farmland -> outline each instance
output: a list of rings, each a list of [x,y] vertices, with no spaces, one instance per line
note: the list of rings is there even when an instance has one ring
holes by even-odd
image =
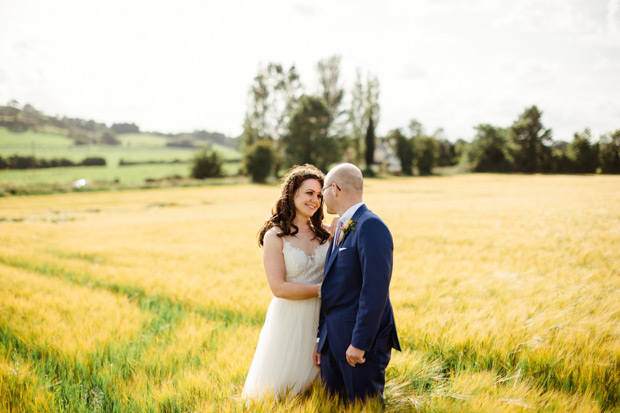
[[[263,271],[256,234],[277,196],[277,185],[241,185],[77,193],[0,199],[0,410],[144,411],[151,410],[184,411],[243,410],[240,394],[271,296]],[[395,250],[391,295],[403,351],[395,352],[387,372],[386,405],[387,411],[519,411],[526,409],[597,411],[620,410],[620,178],[610,176],[459,175],[447,177],[371,179],[366,182],[365,202],[386,221],[394,236]],[[250,408],[268,412],[275,408],[305,411],[340,409],[315,386],[302,396],[258,402]]]
[[[148,180],[159,180],[171,177],[189,177],[192,157],[198,149],[173,147],[166,146],[167,139],[163,136],[145,133],[119,135],[120,145],[112,146],[99,144],[75,146],[73,140],[60,131],[52,129],[41,131],[14,132],[0,127],[0,156],[7,158],[13,155],[32,156],[48,160],[56,158],[65,158],[77,163],[88,157],[103,157],[106,161],[106,166],[49,168],[43,169],[13,170],[0,171],[0,186],[30,187],[37,185],[51,185],[66,186],[79,179],[84,179],[92,184],[116,184],[116,186],[138,186]],[[224,160],[230,161],[224,164],[225,173],[232,176],[238,172],[240,155],[235,149],[212,143],[211,148],[219,152]],[[121,161],[137,165],[121,165]]]

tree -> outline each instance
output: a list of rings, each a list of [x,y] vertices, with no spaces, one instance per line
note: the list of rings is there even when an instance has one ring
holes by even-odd
[[[423,127],[421,123],[415,119],[412,119],[409,124],[409,128],[411,135],[412,138],[419,137],[423,135],[424,131]]]
[[[373,133],[378,124],[380,116],[379,95],[379,82],[377,77],[368,74],[365,87],[362,81],[361,73],[358,69],[355,83],[352,92],[352,100],[351,107],[349,111],[349,121],[351,125],[351,139],[355,153],[354,156],[355,163],[361,164],[363,154],[365,159],[370,156],[366,152],[366,145],[365,141],[369,127],[371,123],[368,119],[372,118]],[[372,152],[374,157],[374,148],[370,148]],[[370,165],[366,164],[366,169],[370,168]]]
[[[415,119],[411,119],[408,126],[410,133],[411,138],[411,142],[413,150],[414,164],[416,164],[419,156],[418,150],[420,146],[418,143],[419,140],[424,137],[424,129],[422,125],[419,121]]]
[[[267,119],[267,111],[269,92],[265,80],[265,76],[259,67],[259,72],[255,78],[248,94],[248,99],[246,115],[244,121],[244,132],[241,137],[242,139],[242,149],[246,149],[258,140],[265,139],[274,139],[268,134]]]
[[[461,138],[458,138],[454,144],[455,158],[456,156],[457,163],[459,162],[463,155],[466,146],[467,146],[468,142]]]
[[[303,95],[299,100],[298,104],[292,115],[288,132],[282,139],[282,145],[286,162],[290,165],[310,163],[325,171],[331,163],[337,162],[340,158],[339,146],[334,138],[328,135],[330,116],[322,98],[314,96]]]
[[[472,171],[479,172],[507,172],[512,169],[507,154],[508,150],[507,141],[507,130],[487,124],[481,124],[475,127],[477,131],[473,141],[468,145],[463,159],[465,163],[469,165]]]
[[[414,141],[416,158],[416,162],[420,175],[431,175],[437,158],[437,143],[432,137],[419,137]]]
[[[114,123],[110,128],[114,133],[119,134],[140,133],[140,129],[139,128],[136,124],[132,123]]]
[[[439,166],[450,166],[458,164],[458,158],[456,154],[455,144],[446,139],[440,139],[434,138],[437,142],[439,152],[437,162]]]
[[[388,134],[387,139],[395,150],[396,154],[400,161],[402,174],[410,176],[413,175],[413,171],[414,153],[412,140],[405,137],[399,129],[394,129]]]
[[[350,138],[354,152],[353,157],[354,163],[360,165],[362,161],[363,145],[363,131],[366,125],[364,117],[365,113],[364,87],[362,83],[361,73],[359,68],[356,73],[356,78],[353,86],[351,106],[349,112],[349,121],[351,129]]]
[[[317,69],[319,80],[319,94],[323,99],[326,107],[330,115],[330,122],[328,130],[328,135],[338,137],[344,135],[344,125],[342,116],[345,112],[340,108],[344,97],[344,90],[340,84],[340,70],[341,56],[335,55],[318,62]]]
[[[569,153],[574,165],[574,172],[581,173],[595,173],[598,166],[598,146],[592,145],[590,141],[591,139],[591,133],[589,129],[585,129],[583,133],[575,133],[574,138],[569,147]]]
[[[106,159],[102,157],[88,157],[83,160],[80,164],[80,165],[85,166],[106,166]]]
[[[21,112],[21,121],[25,124],[28,129],[35,129],[39,126],[45,124],[46,120],[45,115],[41,112],[37,110],[30,104],[25,104]]]
[[[366,132],[365,143],[365,164],[366,162],[365,174],[368,176],[373,176],[374,173],[371,167],[374,163],[375,141],[375,127],[373,121],[373,117],[369,115],[368,120],[368,127]]]
[[[377,77],[369,75],[368,77],[366,91],[366,105],[365,118],[368,119],[365,143],[365,152],[366,170],[371,172],[371,167],[374,162],[375,140],[375,129],[379,122],[380,113],[379,98],[379,82]]]
[[[243,127],[243,131],[240,137],[241,143],[241,150],[245,151],[255,143],[261,139],[258,129],[254,126],[252,124],[249,114],[246,114],[244,121]],[[269,140],[269,138],[265,137],[263,139]]]
[[[437,162],[437,166],[451,166],[457,164],[458,160],[456,154],[455,144],[449,141],[446,136],[445,132],[443,128],[439,128],[433,133],[432,137],[436,140],[438,149]]]
[[[568,156],[568,150],[570,146],[569,142],[561,141],[554,141],[551,145],[551,150],[552,154],[551,159],[552,163],[551,170],[554,174],[555,173],[565,174],[574,172],[575,168],[573,159]]]
[[[249,116],[247,114],[244,123],[244,129],[240,139],[241,141],[241,149],[243,154],[242,158],[245,168],[245,172],[251,176],[253,182],[265,182],[276,162],[276,155],[272,139],[261,139],[258,130],[252,126]],[[268,148],[269,154],[266,153]]]
[[[104,131],[102,135],[101,136],[101,143],[105,145],[120,145],[121,143],[114,134],[110,131]]]
[[[301,91],[301,85],[299,76],[294,65],[287,71],[279,64],[271,63],[264,67],[260,67],[257,75],[250,89],[242,142],[242,149],[249,148],[256,140],[269,139],[274,141],[274,148],[277,155],[281,153],[280,138],[286,134],[292,111],[296,107]],[[274,166],[276,174],[279,167],[279,160],[280,156],[276,156],[276,161]]]
[[[34,156],[26,156],[12,155],[8,160],[9,169],[35,169],[37,166],[37,162]]]
[[[193,164],[191,174],[192,177],[199,179],[214,178],[223,176],[222,169],[222,161],[219,155],[216,151],[211,151],[206,148],[204,148],[196,154],[193,159]]]
[[[602,136],[599,140],[599,156],[601,171],[601,173],[608,174],[620,174],[620,129],[612,133]]]
[[[511,154],[513,160],[513,164],[518,171],[530,173],[545,172],[551,170],[551,151],[548,145],[552,139],[552,133],[551,129],[545,129],[541,122],[542,111],[541,113],[535,105],[526,109],[514,123],[510,129],[512,136],[512,141],[513,147]]]
[[[7,106],[0,106],[0,126],[4,126],[13,131],[18,132],[22,132],[28,130],[28,125],[22,120],[23,116],[22,111],[19,107],[19,102],[12,100],[8,102]]]
[[[273,148],[273,142],[265,139],[255,142],[248,148],[243,160],[246,171],[250,174],[253,182],[260,183],[264,183],[271,172],[273,164],[275,160],[275,156]]]
[[[409,128],[411,136],[411,140],[413,151],[413,156],[414,162],[418,169],[419,175],[431,175],[433,169],[437,162],[439,151],[439,146],[437,141],[433,137],[425,136],[424,133],[424,129],[421,123],[415,119],[412,119],[409,124]],[[440,129],[436,132],[437,137],[442,134],[444,130]]]

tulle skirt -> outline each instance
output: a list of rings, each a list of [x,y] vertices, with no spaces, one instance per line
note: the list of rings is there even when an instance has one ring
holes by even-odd
[[[316,341],[320,306],[320,298],[315,298],[300,300],[291,300],[274,297],[269,306],[253,360],[248,373],[242,393],[242,399],[254,399],[266,394],[279,396],[290,390],[294,395],[303,392],[319,375],[319,369],[313,366],[312,355]]]

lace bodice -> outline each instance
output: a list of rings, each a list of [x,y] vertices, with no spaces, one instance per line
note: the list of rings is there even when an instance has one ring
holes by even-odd
[[[286,270],[286,281],[304,284],[317,284],[322,281],[326,256],[329,246],[328,242],[317,246],[312,256],[308,256],[305,251],[292,245],[290,241],[283,237],[283,253]]]

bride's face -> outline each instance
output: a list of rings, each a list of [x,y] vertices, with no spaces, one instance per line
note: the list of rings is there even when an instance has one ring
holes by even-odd
[[[312,179],[305,179],[297,190],[294,196],[294,203],[297,216],[308,218],[315,214],[321,206],[322,198],[321,191],[322,185],[318,180]]]

